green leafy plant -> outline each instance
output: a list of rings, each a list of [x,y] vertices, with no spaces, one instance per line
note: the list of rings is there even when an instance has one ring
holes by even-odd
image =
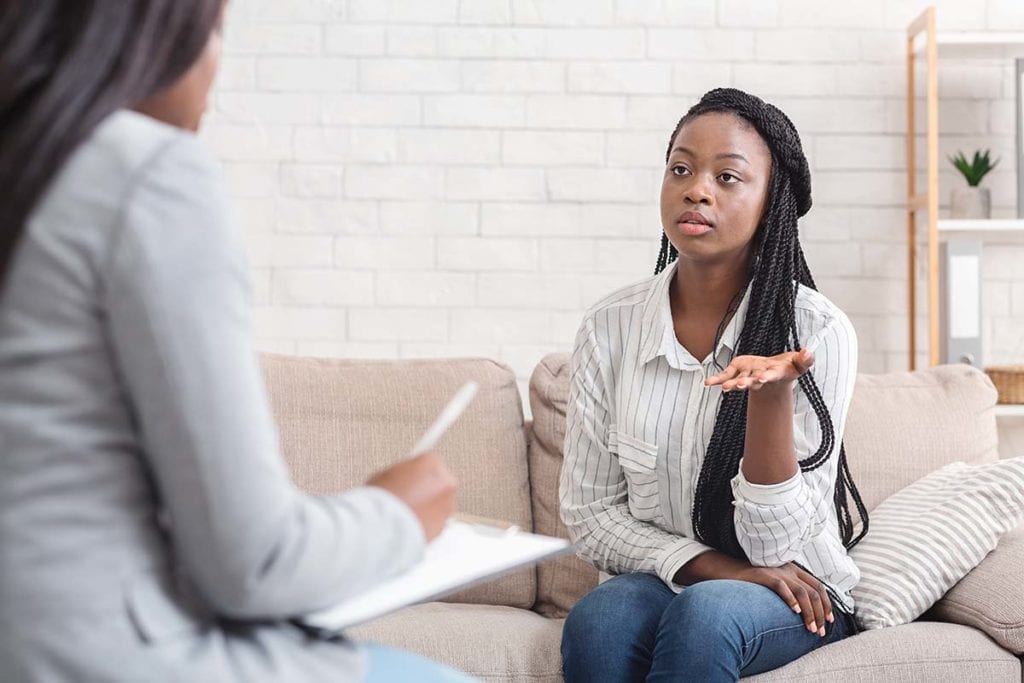
[[[990,159],[990,150],[986,149],[983,153],[979,151],[975,151],[972,162],[968,161],[962,152],[958,152],[957,157],[949,157],[950,162],[961,172],[967,181],[969,186],[976,187],[989,172],[994,169],[1000,159],[996,159],[993,163]]]

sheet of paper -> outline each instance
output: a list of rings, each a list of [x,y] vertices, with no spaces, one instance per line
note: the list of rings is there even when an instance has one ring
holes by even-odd
[[[340,604],[302,617],[301,621],[309,626],[330,631],[337,631],[375,618],[409,605],[435,599],[469,586],[541,560],[569,552],[571,548],[567,540],[515,531],[508,531],[495,527],[452,521],[427,548],[423,560],[408,571]]]

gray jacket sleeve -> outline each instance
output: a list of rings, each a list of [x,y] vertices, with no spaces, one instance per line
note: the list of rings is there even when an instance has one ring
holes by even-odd
[[[218,168],[198,140],[183,134],[159,150],[140,171],[124,201],[116,236],[102,273],[109,340],[133,411],[142,447],[161,504],[169,515],[176,558],[204,597],[223,615],[245,618],[282,618],[323,607],[360,591],[413,565],[422,555],[425,545],[422,527],[409,507],[382,489],[364,486],[330,498],[306,495],[289,482],[251,339],[248,286],[242,247],[233,226]]]

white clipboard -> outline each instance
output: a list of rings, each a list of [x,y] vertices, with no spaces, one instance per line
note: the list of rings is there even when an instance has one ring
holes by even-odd
[[[298,620],[304,625],[326,633],[334,633],[371,620],[410,605],[434,600],[479,583],[493,579],[522,567],[571,552],[571,544],[564,539],[540,535],[483,524],[452,520],[438,537],[428,545],[423,559],[411,569],[337,605],[303,616]]]

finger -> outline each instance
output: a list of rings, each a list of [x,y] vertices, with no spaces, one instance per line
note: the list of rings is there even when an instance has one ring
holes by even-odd
[[[779,579],[768,585],[795,613],[799,614],[802,612],[802,608],[786,581]]]
[[[752,378],[744,377],[740,377],[729,381],[723,384],[722,387],[724,392],[728,392],[736,390],[745,390],[755,382]]]
[[[807,630],[813,633],[817,633],[818,627],[814,606],[811,600],[810,591],[805,583],[799,580],[792,580],[789,586],[799,604],[801,609],[800,613],[803,618]]]
[[[712,386],[723,383],[737,376],[738,372],[737,365],[731,364],[720,372],[707,378],[705,381],[705,386]]]
[[[807,583],[808,591],[808,597],[814,611],[816,628],[810,629],[820,636],[825,636],[825,612],[818,586],[818,582],[814,579],[812,583]]]
[[[737,368],[733,378],[723,384],[723,390],[730,391],[736,389],[744,389],[753,383],[753,377],[754,369],[748,365],[744,365]]]
[[[798,570],[798,575],[804,582],[816,588],[819,594],[824,608],[825,620],[829,623],[834,623],[834,617],[831,599],[824,584],[812,575],[802,570]]]
[[[783,378],[783,374],[779,368],[773,366],[764,370],[757,375],[757,383],[762,384],[779,381]]]
[[[824,608],[825,612],[825,620],[829,623],[834,623],[835,620],[831,598],[823,584],[819,582],[819,590]]]
[[[744,390],[748,390],[757,383],[756,377],[750,376],[739,379],[737,384],[737,388]]]

